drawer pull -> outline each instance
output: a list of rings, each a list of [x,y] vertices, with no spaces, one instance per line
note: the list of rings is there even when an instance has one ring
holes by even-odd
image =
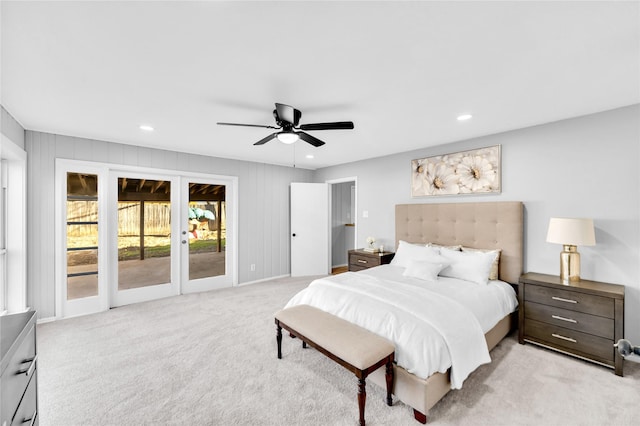
[[[556,338],[568,341],[575,343],[577,343],[577,340],[557,334],[553,333],[552,336]]]
[[[362,263],[364,264],[369,263],[365,260],[358,259],[357,261],[358,263]]]
[[[562,298],[560,297],[555,297],[555,296],[551,299],[558,301],[570,303],[574,303],[574,304],[578,303],[577,301],[569,299]]]
[[[25,368],[18,371],[17,374],[25,374],[26,376],[30,376],[33,372],[35,370],[37,358],[39,356],[35,355],[34,357],[23,361],[23,364],[29,362],[31,363],[28,368]]]
[[[555,319],[572,323],[576,324],[579,321],[570,318],[566,318],[561,316],[556,315],[552,315],[552,318]]]
[[[35,422],[37,415],[37,411],[34,411],[34,412],[30,418],[24,418],[21,423],[23,424],[25,423],[29,423],[30,426],[32,426],[36,423]]]

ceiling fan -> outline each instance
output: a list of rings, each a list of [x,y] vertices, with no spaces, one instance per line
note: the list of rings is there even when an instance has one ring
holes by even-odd
[[[274,139],[277,139],[286,144],[291,144],[300,139],[316,147],[323,146],[325,142],[305,132],[306,131],[344,129],[354,129],[354,124],[350,121],[322,123],[305,124],[299,125],[299,121],[302,115],[301,111],[291,106],[279,103],[275,103],[276,108],[274,109],[273,113],[277,126],[218,122],[217,125],[243,126],[248,127],[256,127],[272,129],[277,129],[278,131],[258,141],[253,145],[262,145]]]

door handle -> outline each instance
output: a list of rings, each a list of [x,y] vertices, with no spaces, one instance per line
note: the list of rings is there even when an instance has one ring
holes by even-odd
[[[294,233],[291,235],[294,237],[297,235]]]

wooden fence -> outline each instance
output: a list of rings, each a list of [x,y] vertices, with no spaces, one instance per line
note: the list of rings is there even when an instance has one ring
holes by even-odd
[[[170,202],[150,202],[146,201],[144,207],[145,235],[154,236],[170,236],[171,213]],[[140,202],[118,202],[118,220],[119,236],[139,236],[140,230]],[[97,201],[67,201],[67,221],[74,222],[99,222],[103,218],[98,218]],[[96,230],[95,225],[76,225],[67,227],[67,237],[82,237],[95,235]],[[216,220],[208,220],[208,229],[215,230],[217,226],[217,221],[220,217],[217,211],[217,206],[211,205],[208,207],[214,212]],[[222,229],[225,229],[225,209],[223,204],[222,213]]]

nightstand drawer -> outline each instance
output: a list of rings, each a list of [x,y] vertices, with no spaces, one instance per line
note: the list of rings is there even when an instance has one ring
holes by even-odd
[[[357,272],[359,271],[368,269],[370,267],[365,266],[361,266],[352,264],[350,265],[349,266],[349,271],[352,272]]]
[[[614,349],[612,340],[599,337],[562,327],[533,320],[527,320],[525,324],[525,339],[531,339],[537,342],[553,347],[566,350],[572,353],[582,356],[595,358],[600,361],[613,365],[614,357]]]
[[[574,311],[583,312],[603,317],[614,318],[615,307],[614,306],[614,300],[611,298],[588,294],[567,290],[536,285],[528,285],[524,296],[525,300],[558,307]]]
[[[371,256],[369,257],[361,255],[355,254],[351,254],[349,257],[350,261],[350,265],[359,266],[364,268],[368,268],[374,266],[380,266],[380,258]]]
[[[612,340],[614,339],[614,323],[613,319],[592,315],[560,308],[553,306],[544,305],[532,302],[525,302],[525,314],[527,319],[530,319],[595,335]]]

